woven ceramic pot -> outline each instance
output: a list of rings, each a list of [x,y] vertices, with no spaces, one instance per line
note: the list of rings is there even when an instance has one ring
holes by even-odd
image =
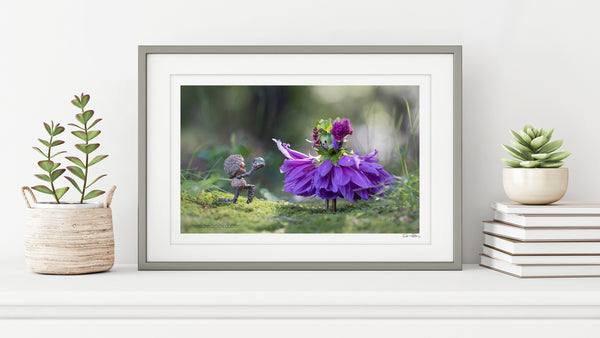
[[[555,202],[561,199],[567,191],[568,183],[568,168],[503,168],[503,183],[504,191],[511,200],[523,204],[547,204]]]
[[[34,272],[42,274],[58,274],[65,275],[98,272],[110,270],[114,264],[114,241],[112,217],[110,206],[116,187],[114,185],[107,194],[105,203],[95,203],[73,204],[38,203],[29,187],[22,187],[27,207],[25,229],[25,258],[27,266]],[[34,202],[30,203],[25,194],[27,190]]]

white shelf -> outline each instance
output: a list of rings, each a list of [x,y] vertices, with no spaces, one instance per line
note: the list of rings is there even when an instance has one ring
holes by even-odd
[[[4,265],[0,276],[0,319],[14,319],[157,318],[229,319],[236,318],[282,319],[339,318],[397,318],[410,319],[433,318],[600,318],[600,279],[590,278],[519,279],[473,265],[465,265],[463,271],[331,271],[148,271],[138,272],[136,265],[121,265],[106,273],[74,276],[60,276],[40,275],[30,272],[24,265]]]

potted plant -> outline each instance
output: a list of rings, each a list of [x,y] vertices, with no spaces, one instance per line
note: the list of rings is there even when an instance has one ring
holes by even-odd
[[[566,151],[556,152],[563,144],[562,140],[550,141],[553,133],[554,129],[538,129],[526,124],[520,132],[510,131],[513,137],[512,146],[502,145],[512,159],[503,158],[502,162],[511,168],[503,168],[503,187],[508,197],[513,201],[524,204],[548,204],[560,200],[566,192],[568,184],[568,168],[561,168],[564,164],[563,160],[572,153]]]
[[[78,274],[111,270],[114,263],[114,237],[110,205],[116,186],[112,187],[107,194],[104,202],[83,202],[105,194],[103,190],[90,190],[91,186],[106,175],[101,175],[92,180],[90,167],[105,159],[108,155],[91,155],[100,147],[99,143],[90,142],[100,134],[100,130],[91,129],[102,119],[92,120],[94,110],[84,110],[91,97],[83,93],[70,102],[82,111],[74,116],[79,124],[69,123],[74,129],[71,133],[81,141],[74,146],[82,154],[81,158],[74,156],[64,157],[75,165],[62,168],[56,157],[67,152],[55,149],[64,144],[63,140],[57,139],[66,129],[58,123],[44,123],[44,128],[48,135],[48,139],[38,139],[43,147],[32,147],[44,158],[36,164],[44,172],[34,176],[46,183],[30,187],[23,187],[22,192],[28,208],[26,213],[25,244],[26,263],[33,272],[48,274]],[[77,190],[79,196],[76,202],[62,202],[61,199],[70,188],[59,183],[62,176]],[[51,196],[52,202],[38,202],[32,190]],[[27,199],[25,191],[31,195],[32,203]],[[68,171],[72,176],[63,175]],[[79,184],[76,178],[82,181]]]

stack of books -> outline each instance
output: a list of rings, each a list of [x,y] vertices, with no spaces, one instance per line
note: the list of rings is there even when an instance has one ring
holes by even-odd
[[[494,221],[483,221],[484,243],[480,264],[485,267],[519,277],[600,277],[600,203],[560,202],[548,205],[524,205],[513,202],[493,202],[491,206],[494,210]]]

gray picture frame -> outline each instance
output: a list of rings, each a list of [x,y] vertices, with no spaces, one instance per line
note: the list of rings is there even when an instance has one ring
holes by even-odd
[[[462,226],[462,153],[462,46],[453,45],[451,46],[138,46],[138,107],[139,111],[138,134],[138,200],[138,270],[144,270],[458,270],[462,269]],[[147,261],[147,234],[146,230],[147,200],[147,177],[146,172],[147,152],[147,59],[150,54],[449,54],[453,56],[453,104],[453,146],[454,154],[453,165],[454,175],[453,190],[454,194],[453,205],[453,261],[449,262],[280,262],[155,262]]]

